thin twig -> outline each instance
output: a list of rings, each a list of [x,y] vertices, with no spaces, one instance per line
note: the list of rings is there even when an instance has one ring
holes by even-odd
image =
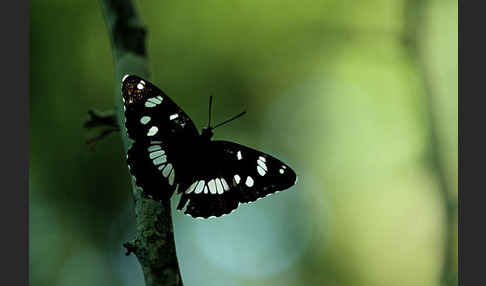
[[[116,116],[115,111],[113,110],[106,111],[102,112],[91,109],[87,111],[90,117],[84,124],[83,127],[87,129],[90,129],[98,127],[104,127],[119,128],[118,122]]]
[[[120,129],[118,128],[110,128],[112,129],[107,129],[100,132],[97,136],[90,138],[86,140],[86,144],[89,146],[90,150],[94,150],[95,145],[101,140],[108,135],[114,132],[120,131]]]
[[[170,201],[158,202],[142,196],[142,191],[136,187],[133,178],[131,179],[136,219],[136,238],[124,244],[127,249],[128,254],[134,253],[141,264],[147,286],[182,285],[182,279],[180,274],[176,252],[170,208]],[[145,43],[146,30],[138,18],[135,7],[130,0],[102,0],[102,6],[112,46],[116,73],[115,80],[116,117],[119,126],[124,126],[124,117],[121,96],[121,79],[126,74],[134,74],[149,79],[149,65],[146,52]],[[130,140],[125,131],[121,132],[125,153],[128,149]]]

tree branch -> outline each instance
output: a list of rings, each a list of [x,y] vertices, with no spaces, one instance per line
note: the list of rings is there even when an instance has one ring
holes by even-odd
[[[113,110],[102,112],[91,109],[88,112],[90,119],[85,122],[84,127],[87,129],[91,129],[96,127],[100,127],[119,128],[118,122],[115,113],[115,111]]]
[[[458,281],[457,271],[454,264],[455,257],[453,251],[455,249],[453,237],[456,232],[457,200],[452,196],[453,191],[447,179],[446,171],[440,151],[441,143],[438,130],[437,114],[435,108],[435,98],[434,91],[432,87],[424,55],[420,48],[420,33],[425,25],[425,9],[429,2],[421,0],[410,0],[406,2],[406,16],[404,42],[408,53],[418,72],[421,77],[425,94],[425,100],[428,118],[428,129],[429,143],[427,155],[430,169],[437,178],[439,195],[442,202],[445,221],[445,228],[443,238],[443,258],[440,276],[442,285],[457,285]]]
[[[161,203],[144,197],[141,190],[135,186],[133,178],[131,178],[132,192],[135,207],[136,223],[136,238],[124,244],[128,254],[134,253],[141,264],[147,286],[174,285],[182,285],[182,281],[177,260],[169,200]],[[138,18],[134,4],[129,0],[102,0],[102,6],[112,46],[116,74],[115,79],[116,118],[119,126],[124,126],[124,117],[121,96],[121,79],[126,74],[134,74],[149,79],[149,65],[145,45],[146,30]],[[125,153],[128,149],[130,141],[123,127],[121,133]]]

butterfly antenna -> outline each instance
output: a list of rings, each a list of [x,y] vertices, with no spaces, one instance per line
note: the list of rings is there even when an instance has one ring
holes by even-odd
[[[225,121],[214,126],[212,129],[214,129],[229,122],[234,120],[244,115],[245,113],[246,115],[246,111],[244,111],[239,114]]]
[[[211,114],[212,100],[212,96],[210,96],[209,103],[209,116],[208,125],[208,129],[212,128],[211,127]]]

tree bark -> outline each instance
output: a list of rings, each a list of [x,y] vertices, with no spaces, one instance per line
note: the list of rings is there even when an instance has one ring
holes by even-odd
[[[124,244],[127,250],[127,254],[134,253],[141,264],[147,286],[176,285],[183,285],[177,260],[170,207],[170,200],[158,202],[142,196],[142,191],[136,186],[131,176],[131,185],[135,208],[136,224],[136,238]],[[102,0],[102,7],[111,42],[115,68],[115,82],[116,118],[121,130],[121,134],[125,152],[127,151],[131,143],[124,127],[124,116],[121,92],[121,80],[125,74],[133,74],[149,79],[149,64],[145,44],[146,29],[138,18],[136,10],[131,0]]]

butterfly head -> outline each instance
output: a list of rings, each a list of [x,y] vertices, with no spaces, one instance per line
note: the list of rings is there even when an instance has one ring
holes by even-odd
[[[202,130],[202,134],[200,135],[204,138],[207,138],[208,140],[212,137],[214,133],[213,134],[212,130],[227,123],[236,119],[240,117],[246,113],[246,111],[243,112],[231,118],[212,127],[211,126],[211,114],[212,100],[212,96],[210,96],[209,103],[209,112],[208,127]]]
[[[212,130],[214,128],[209,127],[207,128],[202,129],[201,137],[208,140],[209,141],[212,137],[214,134]]]

